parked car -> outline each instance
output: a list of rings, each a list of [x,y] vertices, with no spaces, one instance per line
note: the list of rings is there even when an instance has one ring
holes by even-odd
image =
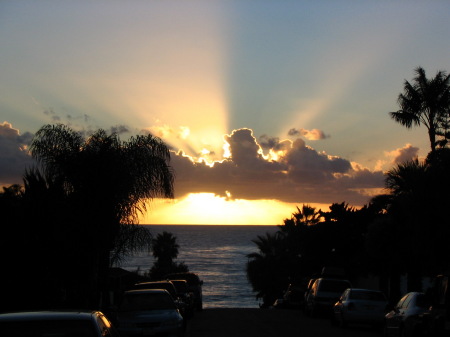
[[[289,285],[286,291],[283,296],[283,305],[287,308],[298,309],[299,307],[300,309],[303,304],[305,289],[304,287],[296,284],[289,284]]]
[[[179,337],[184,335],[186,325],[184,320],[173,299],[167,291],[162,289],[146,289],[142,290],[131,290],[125,292],[117,313],[118,329],[122,336],[145,336],[162,335],[172,337]]]
[[[202,310],[203,308],[202,293],[202,289],[203,281],[199,278],[197,274],[189,272],[184,273],[180,273],[170,274],[165,277],[165,279],[172,280],[186,280],[188,284],[189,290],[193,293],[195,306],[198,311]]]
[[[0,314],[0,336],[17,337],[25,336],[42,337],[52,336],[65,337],[79,336],[80,337],[119,337],[118,333],[104,314],[98,311],[38,311],[34,312],[26,312],[8,313]]]
[[[152,281],[150,282],[142,282],[134,284],[131,290],[148,289],[163,289],[167,290],[174,300],[177,300],[178,296],[175,285],[170,281]]]
[[[450,327],[450,277],[447,273],[443,275],[437,275],[433,281],[433,283],[429,290],[430,300],[431,304],[429,312],[424,313],[424,329],[428,334],[440,336],[445,334],[449,335]]]
[[[185,306],[186,317],[191,317],[193,316],[195,312],[195,308],[194,295],[189,289],[188,284],[186,280],[171,280],[170,282],[174,285],[176,289],[177,295],[183,302]]]
[[[315,316],[319,314],[332,314],[332,310],[334,305],[338,300],[346,288],[351,288],[351,283],[347,280],[327,278],[317,278],[314,282],[307,296],[305,303],[305,313],[310,315]]]
[[[143,282],[135,284],[135,285],[131,288],[135,290],[142,289],[162,289],[167,290],[172,297],[180,312],[183,316],[185,315],[186,305],[183,301],[179,296],[178,294],[175,286],[171,281],[167,280],[168,281],[159,281]]]
[[[341,326],[344,327],[351,323],[360,323],[376,325],[382,327],[384,320],[384,316],[386,313],[388,302],[385,295],[381,291],[365,289],[347,288],[338,301],[334,304],[332,320]]]
[[[386,314],[384,328],[385,336],[400,336],[404,337],[421,335],[423,328],[423,314],[429,311],[430,303],[428,298],[424,293],[418,292],[411,292],[404,295],[390,312]]]

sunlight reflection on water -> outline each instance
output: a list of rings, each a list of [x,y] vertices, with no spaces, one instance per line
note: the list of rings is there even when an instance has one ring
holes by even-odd
[[[171,225],[148,226],[153,235],[166,231],[170,232],[177,237],[177,242],[180,246],[177,261],[185,263],[191,272],[197,273],[204,282],[203,289],[204,308],[244,307],[249,308],[258,307],[258,303],[247,279],[245,270],[247,259],[247,255],[257,251],[256,246],[251,240],[268,232],[272,233],[277,230],[277,226],[213,226]],[[142,252],[124,261],[122,268],[134,271],[139,268],[141,272],[147,272],[153,264],[153,257],[146,252]]]

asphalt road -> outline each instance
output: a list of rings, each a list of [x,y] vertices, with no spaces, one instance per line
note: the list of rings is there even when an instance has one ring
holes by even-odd
[[[304,316],[301,311],[297,310],[269,309],[206,309],[201,312],[196,312],[195,316],[188,322],[186,337],[285,337],[283,336],[320,337],[330,336],[337,337],[379,337],[382,335],[380,331],[374,331],[372,327],[360,326],[352,326],[344,329],[331,325],[330,320],[326,318],[313,318]]]

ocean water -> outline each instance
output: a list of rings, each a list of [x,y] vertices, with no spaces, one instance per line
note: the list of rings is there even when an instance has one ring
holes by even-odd
[[[165,231],[169,232],[176,236],[177,242],[180,247],[177,262],[183,262],[188,266],[190,271],[196,273],[203,281],[203,300],[204,308],[258,308],[259,303],[247,279],[245,270],[247,261],[247,254],[257,252],[257,247],[251,240],[257,238],[258,235],[263,235],[267,232],[272,233],[277,230],[277,226],[262,226],[254,225],[232,226],[227,225],[223,226],[167,225],[147,225],[154,236]],[[142,252],[128,259],[120,266],[127,270],[134,271],[147,272],[153,264],[154,260],[150,253]]]

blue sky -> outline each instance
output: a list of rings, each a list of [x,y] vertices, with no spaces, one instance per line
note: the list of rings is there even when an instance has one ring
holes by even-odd
[[[387,112],[397,110],[396,100],[405,79],[412,80],[416,66],[422,66],[431,78],[438,70],[450,70],[449,1],[175,1],[2,1],[0,5],[0,124],[0,185],[20,182],[21,170],[30,163],[25,150],[30,138],[43,124],[61,122],[88,133],[98,128],[123,130],[122,139],[140,132],[151,132],[166,141],[173,149],[173,163],[177,176],[174,202],[155,202],[145,222],[183,223],[175,214],[190,214],[184,223],[245,223],[279,222],[304,203],[324,208],[334,202],[346,202],[360,207],[383,187],[382,173],[400,161],[416,156],[424,157],[430,149],[424,127],[407,130],[390,119]]]

